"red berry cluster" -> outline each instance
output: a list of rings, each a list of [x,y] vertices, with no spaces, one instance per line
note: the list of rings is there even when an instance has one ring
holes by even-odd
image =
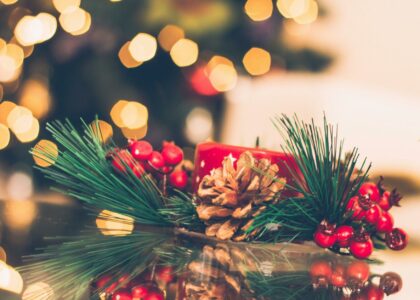
[[[351,254],[357,258],[363,259],[369,257],[373,250],[372,236],[374,235],[380,240],[383,235],[386,245],[393,250],[401,250],[406,247],[408,240],[407,234],[401,228],[394,228],[394,221],[392,216],[388,211],[394,206],[399,206],[399,202],[402,197],[394,190],[390,192],[383,187],[381,178],[378,184],[370,182],[363,183],[360,188],[357,195],[351,198],[348,202],[346,209],[350,217],[349,224],[336,227],[334,224],[330,224],[325,220],[319,225],[314,235],[314,241],[320,246],[326,248],[336,247],[337,248],[345,248],[349,250]]]
[[[156,179],[160,179],[164,177],[169,179],[169,184],[173,187],[179,189],[185,189],[188,183],[188,174],[181,168],[175,168],[183,161],[184,155],[182,149],[171,142],[163,142],[162,150],[160,152],[153,149],[152,145],[148,142],[143,140],[137,141],[129,140],[128,149],[121,149],[115,150],[116,154],[112,155],[112,164],[117,171],[124,172],[126,171],[125,165],[127,165],[134,173],[139,178],[144,175],[145,171],[153,175]]]

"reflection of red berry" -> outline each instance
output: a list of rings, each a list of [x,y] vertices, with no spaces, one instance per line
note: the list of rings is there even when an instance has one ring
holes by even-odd
[[[382,289],[376,285],[374,284],[370,284],[364,292],[365,295],[367,300],[380,300],[384,299],[384,293]]]
[[[392,272],[387,272],[381,276],[379,285],[386,295],[390,295],[396,293],[400,291],[402,287],[402,280],[400,276],[396,273]]]
[[[336,265],[334,268],[332,273],[330,279],[331,284],[336,287],[344,287],[346,284],[345,272],[345,268],[341,265]]]
[[[169,179],[170,185],[174,187],[179,189],[183,189],[187,186],[188,182],[188,177],[186,172],[181,170],[178,170],[173,172],[169,175]]]
[[[370,256],[373,251],[373,244],[371,238],[362,234],[356,237],[355,237],[350,241],[349,248],[350,251],[353,256],[360,259],[364,259]]]
[[[132,300],[133,298],[130,291],[125,289],[120,289],[115,292],[114,292],[112,296],[112,300]]]
[[[385,239],[387,245],[390,249],[398,251],[403,249],[407,246],[408,242],[408,236],[405,231],[399,228],[395,228],[390,232],[386,233]]]
[[[157,279],[167,284],[173,281],[174,277],[174,273],[173,268],[172,268],[168,266],[164,266],[166,267],[161,267],[157,270],[156,275]]]
[[[371,182],[367,182],[363,184],[362,184],[358,192],[359,192],[359,195],[363,197],[367,197],[371,200],[376,202],[379,201],[380,197],[380,193],[378,188],[376,184]]]
[[[142,299],[150,292],[150,288],[148,286],[139,284],[133,287],[131,291],[132,297],[136,299]]]
[[[164,160],[161,154],[162,153],[156,152],[158,151],[153,151],[149,159],[149,163],[156,169],[158,169],[162,168],[165,164]]]
[[[183,153],[182,149],[175,145],[166,145],[162,150],[162,155],[164,160],[166,164],[173,166],[177,165],[182,161],[184,156]]]
[[[329,279],[332,273],[332,271],[331,264],[327,261],[322,260],[318,260],[318,261],[313,262],[310,267],[309,274],[310,272],[311,277],[315,278],[319,277],[323,277]]]
[[[369,277],[370,273],[370,268],[368,264],[366,262],[362,261],[352,261],[347,267],[346,272],[346,276],[349,278],[356,280],[361,283],[363,283],[367,281]]]
[[[150,292],[142,299],[147,300],[164,300],[164,294],[160,291],[152,291]]]
[[[343,226],[339,226],[335,231],[336,239],[336,243],[341,247],[347,247],[349,244],[349,242],[352,237],[354,233],[354,231],[353,227],[346,225],[341,225]]]
[[[130,147],[130,151],[133,157],[138,160],[148,160],[152,154],[153,150],[153,148],[151,144],[146,141],[136,141],[135,143],[134,141]]]
[[[390,213],[386,211],[382,211],[382,213],[376,224],[376,231],[384,233],[392,231],[394,223],[394,221]]]
[[[369,209],[365,212],[364,217],[365,221],[368,223],[373,225],[376,224],[376,223],[380,217],[381,213],[381,211],[380,207],[376,204],[372,204]]]

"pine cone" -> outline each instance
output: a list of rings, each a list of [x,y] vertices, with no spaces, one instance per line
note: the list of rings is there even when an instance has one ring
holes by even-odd
[[[200,219],[206,223],[206,235],[211,236],[215,236],[222,240],[232,239],[236,241],[240,241],[252,238],[258,232],[254,231],[248,234],[247,230],[252,225],[253,219],[265,209],[267,205],[276,202],[279,198],[279,194],[284,188],[286,182],[285,178],[277,178],[279,167],[275,164],[271,164],[270,160],[264,158],[259,160],[255,159],[249,151],[242,153],[237,162],[236,170],[234,164],[234,160],[232,156],[225,157],[221,167],[212,171],[211,174],[204,177],[199,186],[197,194],[198,200],[197,212]]]

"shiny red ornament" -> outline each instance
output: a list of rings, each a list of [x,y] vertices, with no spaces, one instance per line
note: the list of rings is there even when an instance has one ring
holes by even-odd
[[[148,293],[143,299],[144,300],[164,300],[165,298],[163,292],[155,290]]]
[[[161,281],[167,284],[173,281],[174,279],[174,271],[172,267],[169,266],[159,267],[156,273],[156,278]]]
[[[360,259],[364,259],[368,257],[372,254],[373,250],[373,245],[372,240],[368,237],[363,234],[356,237],[353,237],[349,244],[349,249],[351,254],[355,257]]]
[[[384,233],[391,232],[393,228],[394,222],[392,215],[388,212],[386,211],[382,211],[381,215],[378,220],[376,224],[376,230],[379,232]]]
[[[365,213],[365,211],[360,205],[358,196],[353,196],[355,197],[350,198],[347,205],[346,209],[348,212],[352,212],[352,214],[351,218],[354,220],[361,220],[363,217]]]
[[[131,294],[134,299],[143,299],[150,291],[150,287],[146,285],[142,284],[134,286],[133,286],[131,290]]]
[[[183,189],[187,186],[188,182],[188,176],[186,172],[182,170],[176,170],[169,175],[169,182],[172,187],[179,189]]]
[[[158,170],[164,166],[165,166],[165,162],[161,154],[162,153],[156,152],[158,151],[153,151],[148,161],[149,163],[153,168]]]
[[[365,295],[367,300],[380,300],[384,299],[384,293],[382,289],[378,286],[374,284],[370,284],[366,289],[364,292]]]
[[[368,210],[366,210],[364,216],[364,220],[368,223],[374,225],[376,224],[381,215],[381,211],[380,207],[376,204],[372,204]]]
[[[133,298],[130,291],[126,289],[120,289],[116,291],[115,291],[112,296],[112,300],[132,300]]]
[[[161,152],[164,161],[167,165],[174,166],[178,165],[183,160],[184,156],[183,152],[181,148],[175,145],[166,145],[168,146],[164,146]]]
[[[408,242],[408,236],[405,231],[399,228],[395,228],[390,232],[386,233],[385,237],[386,245],[391,249],[397,251],[402,250],[407,246]]]
[[[149,142],[145,141],[134,141],[129,148],[132,156],[136,159],[139,160],[148,160],[151,156],[153,151],[153,147],[152,146]]]
[[[370,272],[370,268],[368,264],[366,262],[362,261],[352,261],[347,267],[346,271],[346,275],[347,277],[357,281],[357,282],[362,283],[366,282],[369,278]]]
[[[372,182],[367,182],[362,184],[358,192],[361,197],[367,197],[371,200],[376,202],[379,201],[380,197],[380,192],[376,184]]]
[[[335,231],[336,239],[337,246],[338,245],[343,248],[346,247],[348,247],[350,239],[351,239],[354,233],[354,230],[352,226],[346,225],[341,225],[343,226],[339,226]]]

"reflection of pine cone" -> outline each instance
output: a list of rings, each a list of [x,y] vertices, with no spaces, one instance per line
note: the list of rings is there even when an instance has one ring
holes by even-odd
[[[277,178],[279,167],[275,164],[271,164],[269,159],[255,159],[249,151],[242,153],[238,160],[236,170],[234,167],[232,156],[225,157],[221,167],[212,171],[210,175],[205,176],[201,182],[197,193],[199,202],[197,208],[197,212],[200,219],[206,222],[206,235],[216,237],[223,240],[232,239],[236,241],[241,241],[251,237],[257,232],[246,233],[247,229],[252,225],[253,218],[263,211],[269,203],[273,203],[279,199],[278,195],[284,188],[286,180],[283,178]]]

